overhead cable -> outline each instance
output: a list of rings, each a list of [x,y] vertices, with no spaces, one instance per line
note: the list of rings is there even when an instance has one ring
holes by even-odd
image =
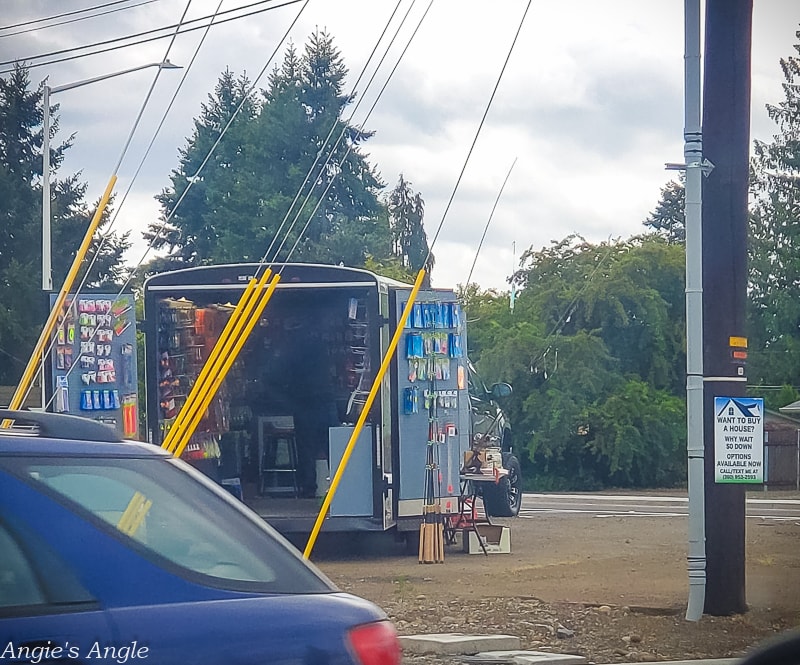
[[[110,225],[102,239],[100,245],[87,270],[87,274],[98,257],[100,249],[105,242],[121,210],[137,179],[172,108],[192,68],[195,61],[213,23],[213,14],[211,23],[206,26],[206,30],[197,46],[169,103],[161,118],[130,182],[119,204],[116,209]],[[132,270],[122,290],[126,287],[146,256],[147,252]],[[217,11],[219,10],[224,0],[219,0]]]
[[[357,129],[361,131],[369,118],[397,69],[426,17],[434,1],[430,0],[429,4],[422,16],[400,55],[394,65],[392,70],[387,77],[382,87],[365,117]],[[286,260],[288,262],[308,228],[313,218],[332,185],[333,180],[331,179],[323,192],[291,249],[288,254]],[[352,150],[352,146],[349,146],[345,154],[339,161],[338,167],[340,168]],[[276,251],[276,258],[278,253],[281,248]],[[288,240],[288,233],[284,238]]]
[[[196,182],[200,174],[245,104],[255,90],[259,81],[263,76],[281,46],[286,39],[306,8],[310,0],[303,0],[303,5],[278,43],[259,74],[245,93],[228,121],[193,176],[189,178],[189,183],[177,201],[156,232],[146,251],[145,256],[153,246],[160,234],[175,214],[180,205]],[[137,266],[137,269],[143,261],[144,256]]]
[[[507,173],[496,198],[486,224],[474,258],[465,284],[465,288],[469,286],[471,277],[473,273],[479,254],[493,216],[508,180],[517,161],[516,156],[513,162]]]
[[[463,165],[434,236],[431,243],[425,260],[422,265],[427,265],[431,257],[432,251],[440,233],[465,171],[486,119],[515,46],[523,26],[526,17],[531,5],[532,0],[528,0],[525,10],[522,16],[500,72],[491,95],[488,102]]]
[[[261,261],[276,261],[290,234],[313,193],[313,182],[312,175],[323,153],[329,144],[341,117],[337,114],[325,139],[295,196]],[[365,98],[364,94],[369,88],[416,1],[412,0],[410,5],[384,52],[364,90],[359,97],[353,110],[344,124],[336,142],[329,151],[320,169],[319,176],[325,171],[348,128],[350,122],[361,104]],[[351,96],[356,95],[360,81],[365,74],[399,7],[403,0],[398,0],[396,5],[367,59],[353,87],[353,92]],[[270,259],[270,254],[296,204],[310,180],[312,183],[306,196],[296,213],[279,246]],[[316,211],[317,207],[310,215],[309,221]],[[357,131],[362,131],[364,123]],[[322,197],[328,192],[327,187]],[[304,231],[309,226],[307,222]]]
[[[0,66],[13,65],[24,61],[29,69],[96,55],[151,42],[170,37],[172,33],[165,34],[140,40],[127,44],[122,44],[73,56],[55,59],[37,63],[32,61],[75,52],[134,39],[177,28],[177,34],[183,34],[206,28],[205,24],[190,27],[186,25],[210,20],[211,16],[207,16],[188,21],[182,26],[178,25],[166,26],[126,36],[102,41],[82,46],[69,48],[38,55],[28,56],[0,62]],[[227,14],[248,8],[265,4],[270,4],[270,6],[237,16],[229,17],[225,19],[213,21],[214,25],[218,26],[228,22],[256,15],[264,12],[282,8],[304,0],[285,0],[280,4],[273,4],[278,0],[261,0],[250,5],[231,9],[220,13]],[[9,72],[14,69],[0,70],[0,74]]]
[[[78,17],[45,25],[32,27],[4,34],[0,34],[0,38],[14,36],[42,30],[100,17],[122,11],[124,11],[155,2],[161,0],[143,0],[135,4],[116,8],[94,14]],[[118,1],[95,7],[43,18],[30,21],[10,26],[0,27],[0,31],[35,23],[43,22],[78,13],[86,12],[103,7],[130,1],[128,0],[118,0]]]

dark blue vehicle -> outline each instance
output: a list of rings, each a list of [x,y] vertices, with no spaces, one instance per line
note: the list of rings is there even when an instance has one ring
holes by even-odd
[[[14,426],[0,430],[0,660],[11,663],[146,663],[150,664],[399,665],[400,651],[395,629],[382,610],[366,600],[341,592],[261,519],[206,477],[152,445],[119,441],[107,426],[84,419],[54,414],[0,411],[0,418],[14,418]]]

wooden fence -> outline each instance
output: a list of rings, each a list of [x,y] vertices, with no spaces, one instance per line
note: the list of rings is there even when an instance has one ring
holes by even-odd
[[[791,489],[800,491],[800,429],[781,428],[774,430],[766,429],[764,433],[764,447],[765,489]]]

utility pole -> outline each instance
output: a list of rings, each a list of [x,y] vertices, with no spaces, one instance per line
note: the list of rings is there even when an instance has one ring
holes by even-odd
[[[745,486],[740,484],[715,484],[714,397],[742,397],[746,390],[745,365],[733,356],[734,348],[741,356],[741,345],[745,335],[745,312],[747,277],[747,250],[751,32],[753,0],[706,0],[703,119],[703,156],[715,166],[703,183],[702,203],[704,422],[705,478],[706,577],[705,613],[718,616],[745,612]]]
[[[689,576],[689,597],[687,607],[686,620],[699,621],[704,611],[706,577],[704,487],[705,478],[704,461],[705,456],[703,410],[703,315],[702,266],[702,181],[704,172],[701,123],[702,78],[701,73],[701,11],[700,0],[684,0],[685,37],[684,62],[685,84],[684,164],[677,166],[683,168],[686,174],[685,197],[686,302],[687,436],[688,522],[689,546],[687,560]]]

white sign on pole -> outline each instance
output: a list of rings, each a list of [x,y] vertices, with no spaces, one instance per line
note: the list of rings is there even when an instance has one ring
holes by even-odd
[[[763,465],[764,438],[763,429],[763,398],[715,397],[715,483],[763,483],[764,472]]]

